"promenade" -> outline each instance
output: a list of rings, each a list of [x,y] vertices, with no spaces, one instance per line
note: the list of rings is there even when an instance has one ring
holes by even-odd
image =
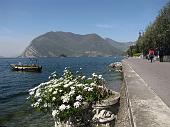
[[[170,62],[162,62],[156,61],[152,63],[145,59],[131,58],[125,61],[131,66],[133,70],[139,74],[142,79],[144,79],[144,80],[158,96],[170,107]]]
[[[152,63],[144,59],[134,58],[131,58],[123,60],[123,67],[124,77],[125,83],[127,87],[127,99],[129,103],[129,109],[132,125],[134,127],[170,127],[170,63],[163,62],[163,63],[156,61]]]

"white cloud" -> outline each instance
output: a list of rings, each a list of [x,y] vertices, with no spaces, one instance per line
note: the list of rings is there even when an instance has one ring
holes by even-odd
[[[95,26],[99,28],[103,28],[108,29],[114,27],[112,25],[106,24],[96,24]]]

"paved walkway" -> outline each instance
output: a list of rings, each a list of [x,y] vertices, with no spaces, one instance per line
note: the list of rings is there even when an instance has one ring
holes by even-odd
[[[156,61],[152,63],[151,63],[145,59],[131,58],[125,61],[129,62],[128,63],[140,76],[151,88],[170,108],[170,62],[160,62]]]
[[[123,61],[123,65],[124,77],[127,88],[127,93],[129,105],[129,109],[131,118],[131,122],[133,127],[170,127],[170,108],[166,105],[170,103],[169,102],[170,98],[169,94],[170,88],[170,71],[170,63],[160,63],[158,62],[150,63],[147,60],[130,58]]]

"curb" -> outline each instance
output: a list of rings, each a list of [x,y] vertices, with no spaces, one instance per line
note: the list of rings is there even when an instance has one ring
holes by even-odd
[[[127,80],[126,80],[124,72],[124,64],[121,65],[123,65],[122,67],[123,73],[123,80],[125,85],[125,89],[126,99],[128,105],[128,109],[127,110],[129,111],[129,115],[131,126],[132,127],[136,127],[133,116],[132,112],[132,108],[130,107],[132,107],[129,99],[128,89],[127,84]],[[123,63],[123,61],[121,62]]]

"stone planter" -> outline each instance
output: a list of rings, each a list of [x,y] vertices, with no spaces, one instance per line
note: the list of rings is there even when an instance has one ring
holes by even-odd
[[[94,126],[97,125],[97,126],[100,125],[104,127],[105,126],[112,126],[113,122],[115,118],[114,111],[115,106],[116,106],[115,104],[119,101],[120,95],[118,92],[112,91],[111,92],[111,96],[110,94],[109,98],[105,99],[98,103],[96,103],[96,104],[92,106],[94,110],[92,110],[96,113],[95,114],[92,119]]]
[[[114,123],[115,116],[114,111],[115,107],[119,100],[120,96],[120,94],[119,93],[114,91],[110,91],[110,96],[107,98],[97,103],[90,106],[88,103],[84,103],[84,106],[85,110],[82,114],[79,119],[71,118],[69,120],[62,122],[57,122],[55,119],[55,127],[81,127],[83,126],[94,127],[99,125],[103,127],[107,126],[112,126]]]

